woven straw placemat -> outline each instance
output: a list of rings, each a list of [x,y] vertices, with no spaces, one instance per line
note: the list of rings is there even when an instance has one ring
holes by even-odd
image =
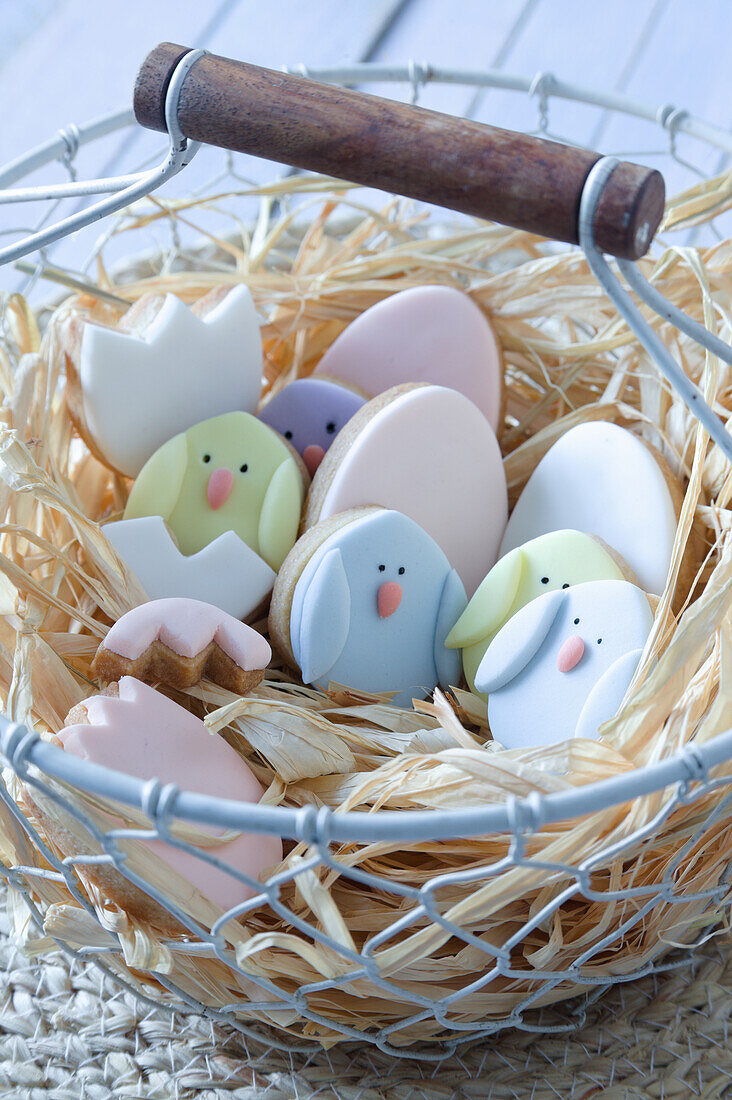
[[[587,1011],[583,1026],[569,1035],[545,1036],[508,1030],[439,1064],[389,1058],[369,1046],[338,1048],[305,1056],[269,1049],[194,1015],[171,1014],[139,1002],[93,966],[56,954],[29,961],[8,939],[4,907],[0,906],[0,965],[4,974],[4,993],[0,1021],[0,1096],[28,1100],[104,1100],[116,1098],[223,1100],[388,1100],[557,1100],[585,1100],[602,1094],[603,1099],[702,1097],[706,1100],[732,1096],[732,1052],[727,1041],[732,1013],[732,947],[726,935],[712,939],[691,958],[686,953],[670,960],[670,969],[609,990]]]

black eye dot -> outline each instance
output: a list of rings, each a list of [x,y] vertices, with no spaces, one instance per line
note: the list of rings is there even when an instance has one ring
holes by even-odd
[[[240,466],[240,472],[245,473],[246,473],[248,469],[248,465],[249,464],[245,463]]]
[[[598,645],[602,643],[602,638],[599,638],[598,637],[597,642]]]
[[[562,589],[566,589],[570,587],[571,586],[567,583],[565,583],[562,585]]]
[[[378,568],[379,572],[384,572],[386,567],[384,564],[379,564]]]
[[[331,421],[327,423],[326,427],[326,431],[330,434],[334,434],[336,430],[336,423]]]
[[[293,433],[291,430],[287,430],[284,434],[285,439],[290,440],[293,438]]]
[[[544,584],[548,584],[549,582],[549,578],[545,576],[541,578],[541,583]]]
[[[579,625],[580,621],[580,619],[579,618],[575,618],[574,621],[574,625]]]
[[[399,575],[404,575],[405,571],[405,567],[401,566],[403,567],[399,567],[398,572]]]
[[[211,460],[211,455],[209,454],[204,454],[203,457],[203,462],[208,464]]]

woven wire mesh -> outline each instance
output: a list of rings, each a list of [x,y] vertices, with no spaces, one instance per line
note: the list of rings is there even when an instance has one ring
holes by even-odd
[[[311,1038],[369,1040],[389,1054],[437,1061],[464,1044],[508,1027],[559,1035],[580,1025],[587,1007],[612,983],[630,981],[671,965],[662,960],[670,942],[642,942],[648,915],[669,912],[668,927],[675,927],[673,911],[680,906],[691,914],[679,939],[687,947],[703,936],[729,898],[729,867],[723,866],[712,885],[693,887],[695,855],[730,825],[731,777],[718,770],[732,755],[729,734],[718,740],[715,752],[690,749],[654,778],[649,771],[644,789],[657,792],[654,814],[611,846],[595,845],[575,864],[548,856],[541,827],[563,819],[538,796],[501,808],[506,821],[495,831],[500,857],[428,875],[419,887],[368,869],[368,860],[354,857],[354,843],[337,836],[337,815],[310,807],[292,813],[282,834],[291,838],[286,869],[260,883],[211,853],[184,840],[174,826],[183,805],[178,790],[154,780],[118,789],[102,784],[108,815],[121,821],[121,803],[134,804],[143,814],[139,825],[100,827],[98,816],[85,812],[79,791],[98,791],[84,767],[75,762],[77,788],[54,777],[49,748],[22,727],[8,725],[3,737],[6,784],[0,788],[5,824],[44,861],[0,862],[0,872],[25,905],[31,926],[48,937],[48,920],[34,898],[34,878],[57,883],[88,916],[98,935],[83,945],[50,934],[55,943],[82,959],[90,958],[152,1004],[159,1004],[161,987],[170,1006],[188,1006],[275,1047],[308,1050]],[[134,868],[125,842],[159,840],[233,876],[254,895],[205,925]],[[112,869],[147,895],[173,919],[176,932],[165,941],[170,963],[126,970],[120,959],[130,947],[102,919],[83,886],[85,869]],[[326,950],[332,963],[319,979],[300,984],[266,978],[240,947],[239,923],[264,912]],[[325,873],[391,899],[395,919],[357,943],[304,904],[302,883]],[[260,232],[264,232],[278,205],[290,199],[261,197],[262,183],[250,177],[245,157],[205,150],[212,165],[194,195],[223,194],[228,218],[244,221],[258,211]],[[439,997],[430,995],[428,980],[387,964],[390,949],[418,930],[436,930],[440,944],[454,959],[471,952],[470,976]],[[596,908],[600,932],[561,969],[522,964],[517,949],[532,939],[550,936],[563,909],[582,899]],[[513,873],[524,873],[526,888],[545,899],[500,938],[486,934],[490,912],[458,903],[480,895],[480,886]],[[124,231],[139,218],[140,205],[94,230],[94,242],[73,269],[52,267],[53,250],[41,249],[20,288],[30,296],[43,278],[82,281],[115,239],[131,244]],[[189,233],[177,216],[158,217],[152,249],[142,262],[159,272],[226,261],[201,248],[198,232]],[[694,179],[709,175],[708,146],[696,161],[679,139],[686,113],[666,105],[656,112],[656,142],[647,148],[617,151],[644,161],[666,158]],[[218,959],[241,995],[214,1005],[192,995],[175,964],[176,956]],[[32,810],[46,801],[83,826],[89,837],[88,852],[62,858],[46,844]],[[693,827],[653,881],[643,881],[647,848],[679,811],[697,808]],[[552,108],[559,83],[549,74],[538,74],[527,89],[538,118],[529,132],[571,143],[571,138],[552,125]],[[368,1032],[348,1022],[349,1013],[327,1010],[330,994],[381,998],[383,1021]],[[58,162],[70,182],[77,180],[78,132],[73,126],[61,135]],[[637,934],[639,944],[637,966],[607,969],[615,946]],[[430,66],[411,64],[407,97],[414,101],[437,74]],[[258,820],[258,807],[248,807],[230,827],[277,831],[276,816]],[[60,213],[65,199],[52,200],[29,230],[35,233]],[[468,836],[481,836],[481,815],[454,815]],[[414,1034],[440,1037],[439,1048],[409,1050]],[[158,149],[140,156],[130,171],[144,172],[161,158]],[[609,804],[621,806],[636,792],[618,781]],[[510,990],[510,1009],[491,1008],[492,989]],[[450,834],[443,815],[433,814],[435,842]],[[302,1042],[277,1030],[301,1020]],[[573,813],[591,814],[594,792],[585,791],[583,808]],[[724,231],[714,218],[704,230],[721,239]],[[485,833],[495,829],[495,817],[484,815]],[[408,839],[394,826],[393,843]],[[200,801],[183,816],[195,820]],[[176,186],[186,192],[186,172]],[[477,88],[473,108],[486,92]],[[723,168],[722,151],[713,167]],[[614,870],[623,866],[622,885]],[[571,997],[568,1008],[555,1005]],[[603,114],[595,131],[601,137]]]

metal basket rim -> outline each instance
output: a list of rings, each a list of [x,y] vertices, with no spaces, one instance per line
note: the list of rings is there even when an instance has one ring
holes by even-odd
[[[150,805],[158,805],[163,788],[166,816],[203,824],[303,841],[377,843],[382,841],[423,842],[511,833],[533,833],[547,825],[592,814],[674,786],[708,781],[711,769],[732,760],[732,728],[699,746],[692,743],[670,758],[604,780],[549,795],[532,794],[485,806],[453,811],[378,810],[337,812],[325,807],[307,806],[299,809],[235,801],[177,789],[154,778],[146,780],[84,760],[44,740],[36,732],[0,716],[0,750],[21,780],[30,764],[52,778],[96,796],[116,801],[148,812]]]

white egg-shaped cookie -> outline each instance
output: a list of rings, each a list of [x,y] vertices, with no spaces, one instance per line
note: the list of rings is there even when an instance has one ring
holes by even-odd
[[[509,749],[556,743],[573,737],[596,738],[599,727],[617,713],[634,674],[654,619],[648,597],[638,587],[624,580],[598,580],[544,594],[520,609],[493,638],[474,677],[478,690],[488,695],[488,721],[494,738]]]
[[[397,386],[371,401],[350,420],[325,456],[314,477],[305,510],[304,528],[338,513],[364,505],[377,505],[402,512],[416,522],[438,543],[471,596],[495,561],[507,518],[507,489],[500,450],[492,427],[475,404],[457,390],[431,385]]]
[[[665,465],[650,447],[626,429],[609,422],[597,421],[575,426],[558,440],[538,464],[523,490],[509,519],[500,548],[500,556],[545,533],[565,529],[573,529],[598,536],[623,558],[645,591],[659,595],[664,589],[677,527],[677,500],[681,493]]]

